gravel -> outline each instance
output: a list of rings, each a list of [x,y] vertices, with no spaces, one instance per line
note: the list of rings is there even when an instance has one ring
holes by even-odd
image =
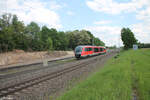
[[[62,75],[56,78],[40,83],[37,85],[35,85],[32,87],[27,88],[14,94],[7,96],[10,98],[12,98],[16,100],[52,100],[50,99],[54,100],[59,96],[63,94],[66,91],[70,89],[76,85],[76,84],[85,79],[93,72],[95,72],[97,68],[99,68],[103,66],[107,60],[117,54],[115,53],[117,52],[111,52],[104,55],[97,56],[84,59],[83,59],[76,61],[70,62],[63,64],[58,65],[54,67],[52,67],[45,69],[36,71],[29,73],[25,73],[18,76],[13,77],[1,80],[0,81],[2,84],[0,87],[2,86],[2,87],[7,85],[7,86],[14,83],[15,84],[18,82],[24,81],[29,79],[33,78],[49,73],[57,71],[62,69],[67,68],[73,65],[79,64],[83,62],[88,62],[92,60],[95,60],[95,63],[92,63],[79,69],[73,71]]]

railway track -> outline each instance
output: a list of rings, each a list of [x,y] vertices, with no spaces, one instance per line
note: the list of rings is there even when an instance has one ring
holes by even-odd
[[[12,67],[0,68],[0,72],[3,71],[9,70],[18,69],[26,67],[35,66],[36,65],[43,64],[43,62],[36,62],[38,63],[25,64],[21,65],[17,65]],[[62,60],[66,60],[74,58],[75,57],[66,57],[68,58],[64,58],[52,60],[48,61],[48,63],[54,62]]]
[[[37,75],[33,75],[33,76],[32,78],[32,74],[28,77],[19,81],[15,83],[14,83],[10,81],[9,83],[12,83],[10,84],[5,84],[6,83],[8,82],[4,82],[4,86],[1,85],[0,90],[0,100],[3,100],[3,98],[8,97],[10,96],[8,95],[15,96],[16,93],[21,93],[21,91],[23,91],[27,89],[28,92],[28,88],[41,87],[41,84],[43,84],[48,81],[52,82],[53,79],[57,79],[60,76],[61,77],[67,74],[69,74],[69,72],[71,72],[70,74],[75,71],[78,71],[83,68],[84,69],[83,67],[85,67],[88,65],[93,64],[99,60],[103,58],[103,56],[108,56],[109,58],[109,55],[116,53],[114,52],[110,52],[105,55],[96,57],[92,57],[84,60],[74,61],[74,64],[70,63],[66,63],[68,64],[68,67],[62,67],[62,65],[59,66],[57,70],[52,70],[54,71],[48,72],[52,69],[48,68],[44,70],[48,70],[47,71],[43,71],[42,74]],[[12,77],[14,78],[9,78],[12,80],[16,78],[17,78],[18,81],[19,79],[19,77]],[[26,72],[25,77],[26,75],[26,74],[30,74],[30,72]],[[58,67],[57,66],[56,64],[55,67],[52,68]],[[40,71],[35,72],[37,73]],[[17,75],[19,76],[19,74]]]
[[[22,90],[26,88],[31,87],[35,85],[46,81],[49,80],[53,79],[66,73],[68,73],[72,71],[76,70],[83,67],[87,66],[87,65],[95,62],[97,58],[94,59],[89,62],[83,62],[79,64],[74,65],[67,68],[62,69],[54,72],[43,75],[39,77],[34,78],[24,81],[21,82],[13,85],[7,86],[9,87],[0,88],[0,98],[4,97],[8,95],[10,95],[14,93]]]
[[[4,68],[0,69],[0,79],[6,79],[8,76],[9,78],[12,77],[22,74],[26,73],[30,73],[34,71],[34,72],[43,69],[41,70],[46,69],[54,66],[58,66],[56,65],[67,63],[65,61],[71,60],[75,60],[75,58],[73,57],[69,57],[67,58],[54,60],[52,61],[48,61],[48,66],[44,66],[44,68],[42,63],[38,63],[26,65],[25,66],[21,65],[20,67],[18,66],[16,66],[8,68]],[[57,62],[58,60],[59,62],[60,63]]]

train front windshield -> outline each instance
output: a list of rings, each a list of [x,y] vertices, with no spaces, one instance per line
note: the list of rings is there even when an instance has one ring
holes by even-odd
[[[81,52],[82,51],[82,47],[76,47],[75,50],[75,52]]]

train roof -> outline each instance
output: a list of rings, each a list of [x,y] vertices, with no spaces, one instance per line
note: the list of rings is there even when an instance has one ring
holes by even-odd
[[[99,46],[87,45],[80,45],[76,47],[101,47],[105,48],[105,46]]]

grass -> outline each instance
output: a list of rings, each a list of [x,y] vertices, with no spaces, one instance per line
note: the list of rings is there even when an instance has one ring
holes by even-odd
[[[132,100],[133,89],[137,91],[137,96],[139,99],[140,100],[150,100],[150,49],[142,49],[140,50],[135,50],[137,51],[130,50],[123,52],[121,52],[119,56],[116,58],[110,59],[104,67],[95,73],[86,80],[85,80],[72,89],[68,91],[62,96],[57,99],[60,100]]]

